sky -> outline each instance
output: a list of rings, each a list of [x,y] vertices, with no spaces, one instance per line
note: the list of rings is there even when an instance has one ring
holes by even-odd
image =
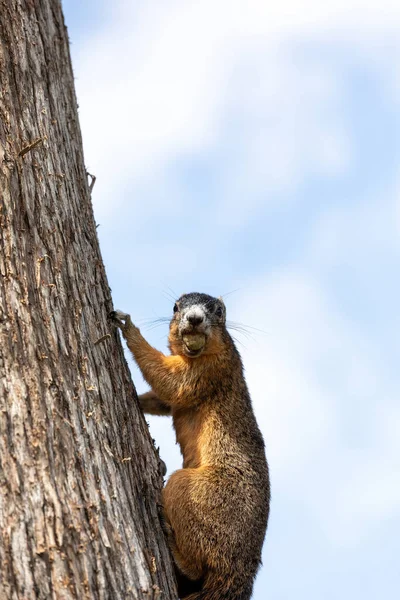
[[[146,320],[170,316],[175,297],[193,291],[225,296],[228,318],[249,327],[246,334],[236,333],[257,418],[264,436],[271,474],[272,496],[270,522],[253,600],[351,600],[398,599],[400,591],[400,280],[400,5],[399,1],[285,0],[275,3],[260,0],[171,0],[101,1],[64,0],[63,4],[70,40],[87,170],[96,176],[93,200],[101,248],[116,308],[128,312],[152,345],[167,352],[168,325],[149,327]],[[153,417],[149,419],[152,434],[170,473],[182,465],[169,419]],[[134,381],[139,393],[148,388],[130,360]]]

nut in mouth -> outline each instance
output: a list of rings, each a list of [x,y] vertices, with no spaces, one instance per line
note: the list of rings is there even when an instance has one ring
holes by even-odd
[[[197,356],[201,353],[204,348],[206,341],[206,337],[204,333],[187,333],[182,336],[183,341],[186,351],[189,356]]]

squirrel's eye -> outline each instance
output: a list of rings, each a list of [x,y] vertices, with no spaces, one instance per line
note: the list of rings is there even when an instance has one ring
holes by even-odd
[[[178,310],[178,306],[176,302],[173,308],[173,312],[175,313],[178,312],[179,308]]]
[[[218,306],[215,312],[215,315],[219,318],[221,318],[223,315],[223,310],[221,306]]]

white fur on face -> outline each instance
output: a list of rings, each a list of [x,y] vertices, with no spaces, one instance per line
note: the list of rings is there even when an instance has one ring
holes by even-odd
[[[203,305],[199,304],[196,304],[189,307],[182,312],[180,326],[181,329],[185,329],[192,326],[189,320],[190,317],[195,317],[202,318],[202,323],[196,326],[196,330],[204,333],[208,333],[210,329],[210,325],[208,321],[207,314]]]

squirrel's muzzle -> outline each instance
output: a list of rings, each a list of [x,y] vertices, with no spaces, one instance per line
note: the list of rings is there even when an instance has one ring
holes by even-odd
[[[182,310],[179,325],[179,334],[183,344],[183,349],[185,354],[190,357],[196,357],[200,355],[206,346],[207,337],[210,329],[209,322],[206,311],[202,305],[196,304],[188,307],[184,310]]]

